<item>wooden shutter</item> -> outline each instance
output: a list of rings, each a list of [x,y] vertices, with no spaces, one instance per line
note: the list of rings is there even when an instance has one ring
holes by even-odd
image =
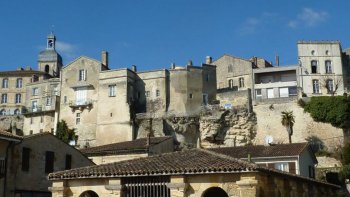
[[[72,156],[68,154],[66,156],[65,164],[65,168],[66,170],[71,169]]]
[[[54,152],[50,151],[46,151],[45,164],[45,173],[49,173],[53,172],[54,166]]]
[[[296,166],[295,162],[288,162],[289,170],[290,173],[295,174],[296,174]]]
[[[22,171],[29,171],[29,167],[30,155],[30,149],[25,147],[24,147],[22,149]]]
[[[268,163],[267,166],[268,164],[268,168],[270,168],[274,169],[275,167],[274,163]]]

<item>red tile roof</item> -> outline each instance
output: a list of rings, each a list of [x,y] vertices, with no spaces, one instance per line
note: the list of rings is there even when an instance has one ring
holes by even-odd
[[[24,138],[21,136],[15,135],[9,132],[5,131],[0,131],[0,138],[4,138],[8,140],[15,141],[20,141]]]
[[[114,155],[132,153],[146,153],[149,147],[147,145],[147,138],[140,138],[142,139],[138,139],[131,141],[122,142],[110,144],[99,146],[82,149],[80,151],[87,156],[93,156],[110,155]],[[168,136],[164,137],[151,137],[150,140],[150,146],[154,146],[155,145],[163,142],[167,140],[172,140],[172,137]]]

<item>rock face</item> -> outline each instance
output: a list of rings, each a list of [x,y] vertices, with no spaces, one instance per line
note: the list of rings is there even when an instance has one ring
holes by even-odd
[[[173,136],[178,145],[179,149],[197,147],[201,146],[206,148],[213,147],[236,146],[240,146],[253,143],[256,133],[256,117],[254,113],[250,113],[245,109],[233,110],[211,109],[212,110],[203,111],[197,116],[175,117],[177,116],[158,118],[139,118],[137,122],[139,126],[137,138],[146,137],[148,133],[153,136]]]
[[[23,135],[23,125],[24,117],[20,115],[16,116],[0,116],[0,130],[5,131],[10,131],[18,135]]]

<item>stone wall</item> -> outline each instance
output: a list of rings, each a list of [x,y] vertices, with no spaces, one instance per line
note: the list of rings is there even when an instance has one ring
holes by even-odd
[[[295,116],[295,123],[293,128],[294,132],[292,138],[292,142],[305,142],[305,138],[314,135],[320,138],[330,150],[336,149],[343,144],[343,133],[342,129],[338,129],[327,123],[315,122],[312,118],[309,113],[304,112],[303,108],[299,107],[296,101],[290,102],[275,104],[261,104],[254,106],[254,111],[256,115],[257,119],[257,135],[254,144],[265,144],[265,136],[272,136],[274,141],[273,143],[288,143],[288,135],[285,127],[281,123],[281,111],[293,111],[293,115]]]
[[[217,100],[221,101],[220,102],[220,106],[224,107],[226,103],[227,104],[231,104],[234,107],[244,107],[250,109],[251,109],[252,106],[251,91],[250,89],[238,91],[231,91],[228,89],[223,89],[220,91],[218,91],[217,96]]]
[[[24,117],[21,115],[18,115],[14,116],[0,116],[0,130],[5,131],[15,131],[17,135],[23,135],[23,127]]]

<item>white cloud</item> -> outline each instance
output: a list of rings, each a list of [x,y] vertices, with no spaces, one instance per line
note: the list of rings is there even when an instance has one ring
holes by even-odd
[[[240,28],[238,29],[241,34],[252,34],[256,32],[257,30],[257,29],[261,23],[261,20],[260,20],[256,18],[249,18],[245,20]]]
[[[292,28],[295,28],[300,26],[313,27],[317,26],[324,22],[328,20],[329,16],[328,12],[324,11],[316,10],[309,8],[303,8],[301,13],[298,14],[296,18],[296,19],[291,20],[288,22],[288,26]]]
[[[72,44],[60,41],[56,41],[56,47],[57,51],[68,57],[74,57],[75,55],[75,53],[78,47]]]

